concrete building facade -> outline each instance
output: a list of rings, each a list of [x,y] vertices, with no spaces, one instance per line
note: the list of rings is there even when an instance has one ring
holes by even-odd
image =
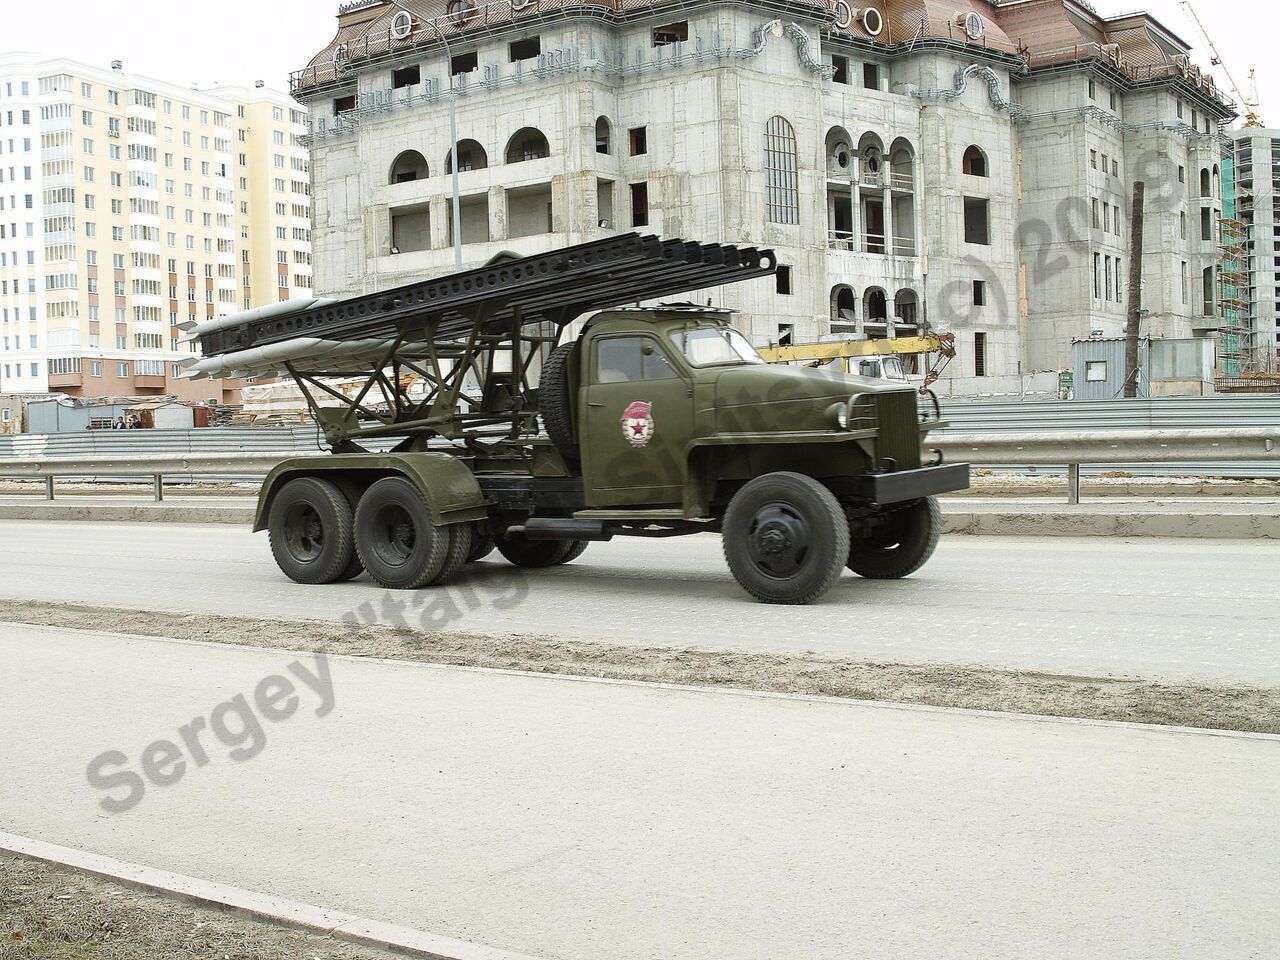
[[[339,295],[387,287],[453,269],[449,105],[456,107],[464,263],[475,266],[503,249],[532,253],[629,230],[776,249],[783,267],[776,281],[700,293],[696,299],[741,311],[738,322],[757,344],[953,331],[961,349],[943,381],[948,392],[1016,392],[1031,372],[1070,368],[1072,339],[1121,333],[1126,309],[1129,197],[1134,178],[1148,182],[1148,226],[1143,254],[1148,336],[1187,336],[1202,327],[1200,281],[1213,278],[1214,243],[1199,241],[1191,190],[1225,143],[1219,126],[1233,111],[1189,62],[1189,47],[1145,14],[1109,19],[1068,0],[872,2],[589,2],[565,8],[520,0],[482,5],[470,0],[367,0],[342,7],[336,37],[293,81],[293,93],[310,108],[315,182],[315,252],[318,292]]]
[[[192,352],[178,325],[311,293],[309,161],[300,137],[307,132],[305,111],[285,94],[260,87],[193,90],[112,69],[104,70],[67,60],[44,60],[28,54],[0,55],[0,390],[30,392],[53,390],[76,396],[172,394],[189,399],[235,402],[238,381],[187,382],[176,364]]]
[[[1243,310],[1253,371],[1274,372],[1280,369],[1280,217],[1280,129],[1246,127],[1233,132],[1237,215],[1244,227],[1244,264],[1241,272],[1247,279],[1242,288]]]

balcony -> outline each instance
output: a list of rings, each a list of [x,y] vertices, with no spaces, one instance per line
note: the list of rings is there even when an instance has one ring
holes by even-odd
[[[166,377],[163,375],[139,374],[135,374],[133,378],[133,385],[135,389],[153,389],[164,390],[166,386]]]
[[[83,377],[81,372],[64,373],[50,374],[48,378],[48,385],[51,390],[65,388],[77,388],[83,386]]]
[[[828,230],[828,245],[830,249],[849,251],[852,252],[858,249],[856,236],[852,231],[834,230]]]

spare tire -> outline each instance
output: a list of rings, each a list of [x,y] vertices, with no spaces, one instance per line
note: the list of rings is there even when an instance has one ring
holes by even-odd
[[[575,464],[581,460],[579,448],[575,437],[569,363],[575,344],[567,343],[556,347],[549,355],[543,367],[538,393],[538,404],[544,427],[548,435],[565,460]]]

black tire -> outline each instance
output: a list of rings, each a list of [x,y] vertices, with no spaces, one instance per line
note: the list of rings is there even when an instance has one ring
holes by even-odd
[[[349,568],[355,552],[352,509],[347,499],[333,483],[319,478],[301,477],[287,482],[274,497],[268,519],[269,542],[274,557],[282,572],[298,583],[311,584],[331,583],[341,580]]]
[[[449,534],[449,545],[444,564],[437,576],[429,582],[434,585],[446,583],[454,577],[467,561],[472,545],[472,528],[470,523],[464,522],[450,525],[441,529]]]
[[[932,555],[939,541],[943,525],[942,512],[937,497],[926,497],[901,508],[888,511],[882,520],[875,523],[869,534],[851,535],[847,567],[855,573],[868,579],[898,579],[908,576],[921,568]]]
[[[741,488],[729,503],[722,525],[723,548],[727,564],[738,583],[754,597],[762,602],[784,604],[808,604],[825,594],[841,576],[848,554],[849,525],[842,509],[831,491],[810,477],[790,472],[776,472],[757,478]]]
[[[581,556],[591,541],[580,540],[569,541],[569,548],[563,557],[556,562],[559,564],[566,564],[571,562]]]
[[[496,547],[495,541],[487,522],[483,521],[472,522],[472,545],[467,559],[468,563],[479,561],[490,554]]]
[[[353,517],[364,488],[361,484],[347,477],[338,476],[331,479],[346,498],[352,511]],[[361,575],[365,570],[353,543],[352,557],[346,569],[338,576],[334,582],[347,582]]]
[[[521,534],[503,536],[497,539],[496,546],[501,555],[514,565],[525,568],[544,568],[559,564],[569,551],[574,541],[544,540],[530,539]]]
[[[555,348],[548,357],[542,369],[538,393],[538,405],[545,429],[556,448],[566,460],[575,463],[582,459],[573,426],[572,401],[570,394],[569,360],[574,348],[574,343],[566,343]]]
[[[448,527],[437,527],[430,509],[416,486],[403,477],[387,477],[371,485],[361,498],[355,514],[355,543],[364,568],[376,582],[390,589],[414,589],[432,582],[441,572],[448,557],[451,538]]]

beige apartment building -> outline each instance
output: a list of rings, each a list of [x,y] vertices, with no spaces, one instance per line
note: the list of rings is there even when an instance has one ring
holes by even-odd
[[[195,90],[124,72],[118,61],[105,70],[69,60],[0,54],[0,393],[55,391],[73,396],[164,395],[223,403],[237,402],[240,381],[186,381],[178,364],[194,350],[178,326],[312,293],[309,155],[298,139],[307,132],[305,112],[288,95],[258,86]]]

